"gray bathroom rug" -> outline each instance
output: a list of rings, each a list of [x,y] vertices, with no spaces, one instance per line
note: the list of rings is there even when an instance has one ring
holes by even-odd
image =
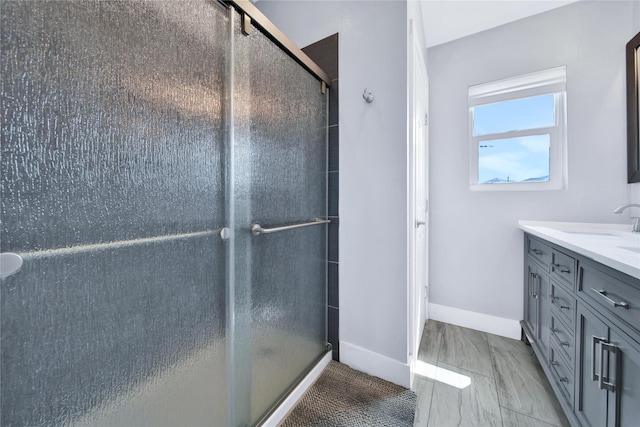
[[[416,402],[416,394],[410,390],[370,375],[352,369],[345,365],[332,360],[317,380],[307,391],[279,426],[284,427],[340,427],[345,426],[413,427]]]

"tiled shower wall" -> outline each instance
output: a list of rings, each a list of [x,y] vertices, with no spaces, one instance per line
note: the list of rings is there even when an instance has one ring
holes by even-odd
[[[329,224],[328,241],[328,339],[333,347],[333,360],[339,360],[339,294],[338,271],[339,267],[338,256],[339,244],[338,240],[339,218],[338,214],[339,186],[339,126],[338,101],[339,97],[338,60],[338,35],[337,33],[302,49],[314,62],[328,74],[330,80],[329,95],[329,148],[328,171],[328,215],[332,222]]]

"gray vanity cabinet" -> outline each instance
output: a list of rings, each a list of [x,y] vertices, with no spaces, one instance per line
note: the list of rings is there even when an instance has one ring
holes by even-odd
[[[578,333],[580,344],[578,359],[578,367],[580,374],[577,389],[575,412],[582,425],[595,427],[606,426],[640,426],[640,346],[629,337],[584,304],[578,307]]]
[[[543,353],[547,353],[549,342],[549,338],[551,331],[551,320],[549,314],[551,299],[551,288],[549,276],[546,269],[529,258],[525,267],[525,281],[526,285],[524,313],[524,322],[527,334],[533,345],[538,346]]]
[[[580,347],[578,360],[581,377],[577,390],[576,413],[584,425],[599,426],[640,426],[640,327],[638,323],[640,308],[640,281],[632,279],[589,260],[584,260],[580,266],[577,284],[577,294],[583,301],[578,308],[578,323],[580,342]]]
[[[616,392],[610,392],[608,396],[608,402],[609,426],[640,426],[640,345],[628,337],[624,334],[617,332],[615,328],[610,329],[610,341],[618,350],[618,364],[615,368],[617,373],[612,381],[616,384]]]
[[[569,420],[573,426],[604,427],[640,427],[640,280],[537,237],[525,234],[524,283],[525,284],[523,329]]]
[[[581,305],[578,308],[578,342],[580,343],[578,353],[578,381],[575,412],[583,426],[599,427],[607,425],[607,405],[608,391],[599,387],[597,372],[599,372],[598,360],[600,343],[608,341],[609,335],[609,330],[606,324],[590,311]]]

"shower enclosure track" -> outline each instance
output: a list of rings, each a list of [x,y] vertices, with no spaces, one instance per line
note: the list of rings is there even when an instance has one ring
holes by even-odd
[[[220,0],[225,4],[233,6],[251,19],[256,26],[262,29],[267,36],[308,71],[323,83],[323,94],[325,88],[330,86],[330,80],[327,74],[299,48],[258,9],[252,4],[250,0]]]

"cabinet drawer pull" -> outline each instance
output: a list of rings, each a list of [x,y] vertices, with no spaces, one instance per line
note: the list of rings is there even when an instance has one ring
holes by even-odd
[[[563,346],[569,347],[570,345],[570,343],[568,342],[560,342],[560,345]]]
[[[569,382],[568,378],[564,377],[559,379],[560,382],[569,383]]]
[[[559,362],[555,361],[552,361],[551,364],[553,366],[559,366]]]
[[[569,269],[558,264],[556,264],[552,263],[552,269],[559,269],[560,273],[570,273],[570,271]]]
[[[615,307],[621,307],[627,309],[629,309],[629,305],[628,303],[623,301],[617,302],[613,300],[607,296],[607,291],[603,290],[597,290],[593,288],[591,288],[592,291],[604,298],[607,302]]]
[[[554,303],[559,302],[560,298],[560,297],[552,295],[551,294],[552,303]],[[560,303],[559,307],[562,309],[570,310],[571,308],[572,307],[563,305]]]
[[[544,253],[541,250],[537,249],[532,249],[532,252],[536,255],[541,255]]]

